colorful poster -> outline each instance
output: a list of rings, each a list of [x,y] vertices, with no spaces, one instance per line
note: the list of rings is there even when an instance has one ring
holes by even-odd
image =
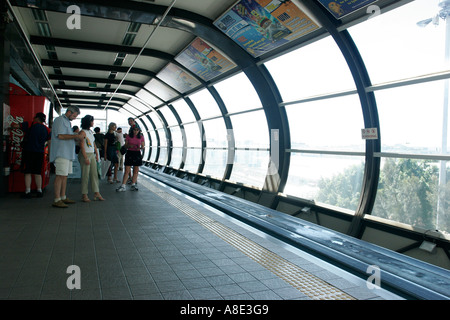
[[[335,18],[339,19],[350,13],[355,11],[378,0],[318,0]]]
[[[196,38],[180,55],[175,58],[175,60],[205,81],[210,80],[237,66],[231,61],[212,47],[202,39]]]
[[[190,74],[186,72],[176,65],[170,62],[165,68],[158,73],[158,77],[169,85],[176,90],[182,93],[184,93],[202,84],[194,77]]]
[[[241,0],[232,7],[214,22],[214,25],[251,54],[252,56],[257,57],[278,47],[300,37],[317,29],[318,25],[301,10],[291,1],[273,0]]]

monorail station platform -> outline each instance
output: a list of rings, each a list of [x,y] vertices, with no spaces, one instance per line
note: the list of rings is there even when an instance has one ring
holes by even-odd
[[[0,201],[0,298],[14,300],[56,299],[73,300],[277,300],[395,300],[403,298],[384,289],[368,285],[371,273],[364,279],[334,266],[243,223],[147,176],[139,175],[139,191],[116,192],[117,185],[101,181],[101,192],[106,201],[81,202],[79,179],[68,179],[68,197],[78,201],[67,208],[56,208],[51,206],[53,199],[53,176],[42,198],[23,199],[16,193]]]

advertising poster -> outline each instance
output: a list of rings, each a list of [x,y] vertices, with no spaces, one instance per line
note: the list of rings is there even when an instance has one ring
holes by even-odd
[[[188,73],[186,72],[176,65],[170,62],[165,68],[158,73],[158,77],[169,85],[176,90],[182,93],[184,93],[200,85],[201,84],[198,80]]]
[[[253,56],[257,57],[317,29],[318,25],[301,10],[292,1],[270,0],[241,0],[232,7],[214,22],[214,25],[237,43]]]
[[[365,6],[377,1],[378,0],[318,0],[335,18],[339,19],[350,13],[351,13]]]
[[[203,40],[197,37],[180,55],[175,58],[175,60],[192,72],[205,81],[207,81],[212,79],[235,67],[236,65],[216,50]]]

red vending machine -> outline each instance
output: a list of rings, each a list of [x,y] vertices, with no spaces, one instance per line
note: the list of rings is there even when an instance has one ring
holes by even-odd
[[[36,113],[41,112],[45,113],[48,117],[50,103],[46,97],[40,96],[32,96],[27,94],[25,90],[16,85],[11,83],[9,99],[10,103],[10,117],[9,122],[18,124],[20,128],[15,128],[10,131],[10,143],[9,162],[10,166],[9,185],[9,192],[25,192],[24,174],[20,170],[22,158],[22,150],[21,143],[24,137],[24,133],[21,124],[25,122],[31,123]],[[47,145],[44,154],[44,159],[41,173],[42,177],[42,188],[44,188],[49,184],[50,174],[49,150]],[[35,190],[36,186],[33,178],[32,181],[31,189]]]

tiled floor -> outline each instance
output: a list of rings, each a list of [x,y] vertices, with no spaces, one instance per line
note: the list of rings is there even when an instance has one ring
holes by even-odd
[[[114,192],[117,186],[101,181],[101,192],[107,201],[84,203],[80,201],[66,209],[52,208],[52,181],[47,188],[44,198],[22,199],[16,194],[0,199],[0,299],[115,299],[212,300],[358,299],[391,299],[390,295],[380,290],[369,290],[361,279],[357,279],[266,236],[234,221],[144,177],[140,177],[140,191]],[[78,179],[69,179],[68,196],[76,200],[80,199],[80,184]],[[80,272],[67,269],[72,266],[78,267]]]

